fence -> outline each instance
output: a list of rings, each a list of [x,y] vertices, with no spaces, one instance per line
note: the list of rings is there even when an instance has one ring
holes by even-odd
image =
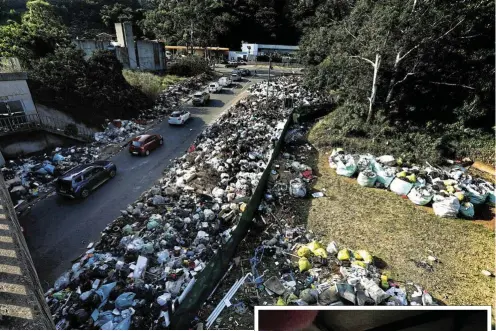
[[[93,141],[93,131],[83,126],[56,118],[37,114],[30,114],[28,115],[21,115],[0,117],[0,136],[10,134],[16,132],[42,130],[65,136],[83,141]]]

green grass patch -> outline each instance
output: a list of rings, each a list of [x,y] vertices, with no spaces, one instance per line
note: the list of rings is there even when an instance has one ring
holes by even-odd
[[[130,70],[123,70],[123,74],[127,82],[131,85],[139,89],[144,93],[151,99],[155,100],[161,92],[169,86],[179,82],[184,79],[184,78],[173,75],[168,75],[162,76],[147,72],[134,71]]]

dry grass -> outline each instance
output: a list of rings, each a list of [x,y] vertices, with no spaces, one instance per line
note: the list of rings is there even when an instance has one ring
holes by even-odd
[[[411,281],[420,284],[437,298],[449,305],[494,305],[495,278],[483,276],[480,270],[495,270],[494,232],[474,222],[457,219],[442,219],[389,191],[360,187],[355,180],[338,176],[328,165],[327,156],[320,153],[317,165],[319,177],[314,187],[317,191],[325,187],[327,198],[313,199],[309,212],[308,227],[322,234],[327,240],[333,240],[352,249],[366,249],[386,262],[392,278],[402,281]],[[432,273],[416,266],[412,261],[427,260],[428,254],[438,257],[441,263],[435,265]]]

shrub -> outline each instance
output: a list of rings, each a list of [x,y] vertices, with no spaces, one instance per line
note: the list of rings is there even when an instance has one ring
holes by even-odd
[[[176,62],[169,66],[168,71],[170,74],[175,75],[182,77],[190,77],[198,75],[204,73],[210,73],[211,69],[206,61],[202,58],[195,56],[188,56],[190,57],[179,58]]]
[[[147,72],[135,71],[127,70],[123,70],[124,77],[128,83],[132,86],[137,88],[143,92],[146,96],[153,100],[157,98],[160,93],[170,85],[174,84],[182,80],[179,76],[171,75],[162,76]]]

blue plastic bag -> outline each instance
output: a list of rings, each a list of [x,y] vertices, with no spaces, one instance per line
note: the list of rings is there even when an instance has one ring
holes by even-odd
[[[133,300],[136,294],[132,292],[125,292],[118,296],[115,302],[115,307],[119,310],[123,310],[132,306]]]
[[[131,323],[131,316],[129,316],[127,317],[117,324],[117,326],[115,326],[114,330],[129,330]]]
[[[57,162],[65,160],[65,157],[58,153],[56,153],[53,157],[53,162]]]
[[[110,293],[117,283],[116,282],[112,282],[101,286],[96,292],[100,297],[102,302],[99,307],[99,308],[103,306],[107,301]]]

